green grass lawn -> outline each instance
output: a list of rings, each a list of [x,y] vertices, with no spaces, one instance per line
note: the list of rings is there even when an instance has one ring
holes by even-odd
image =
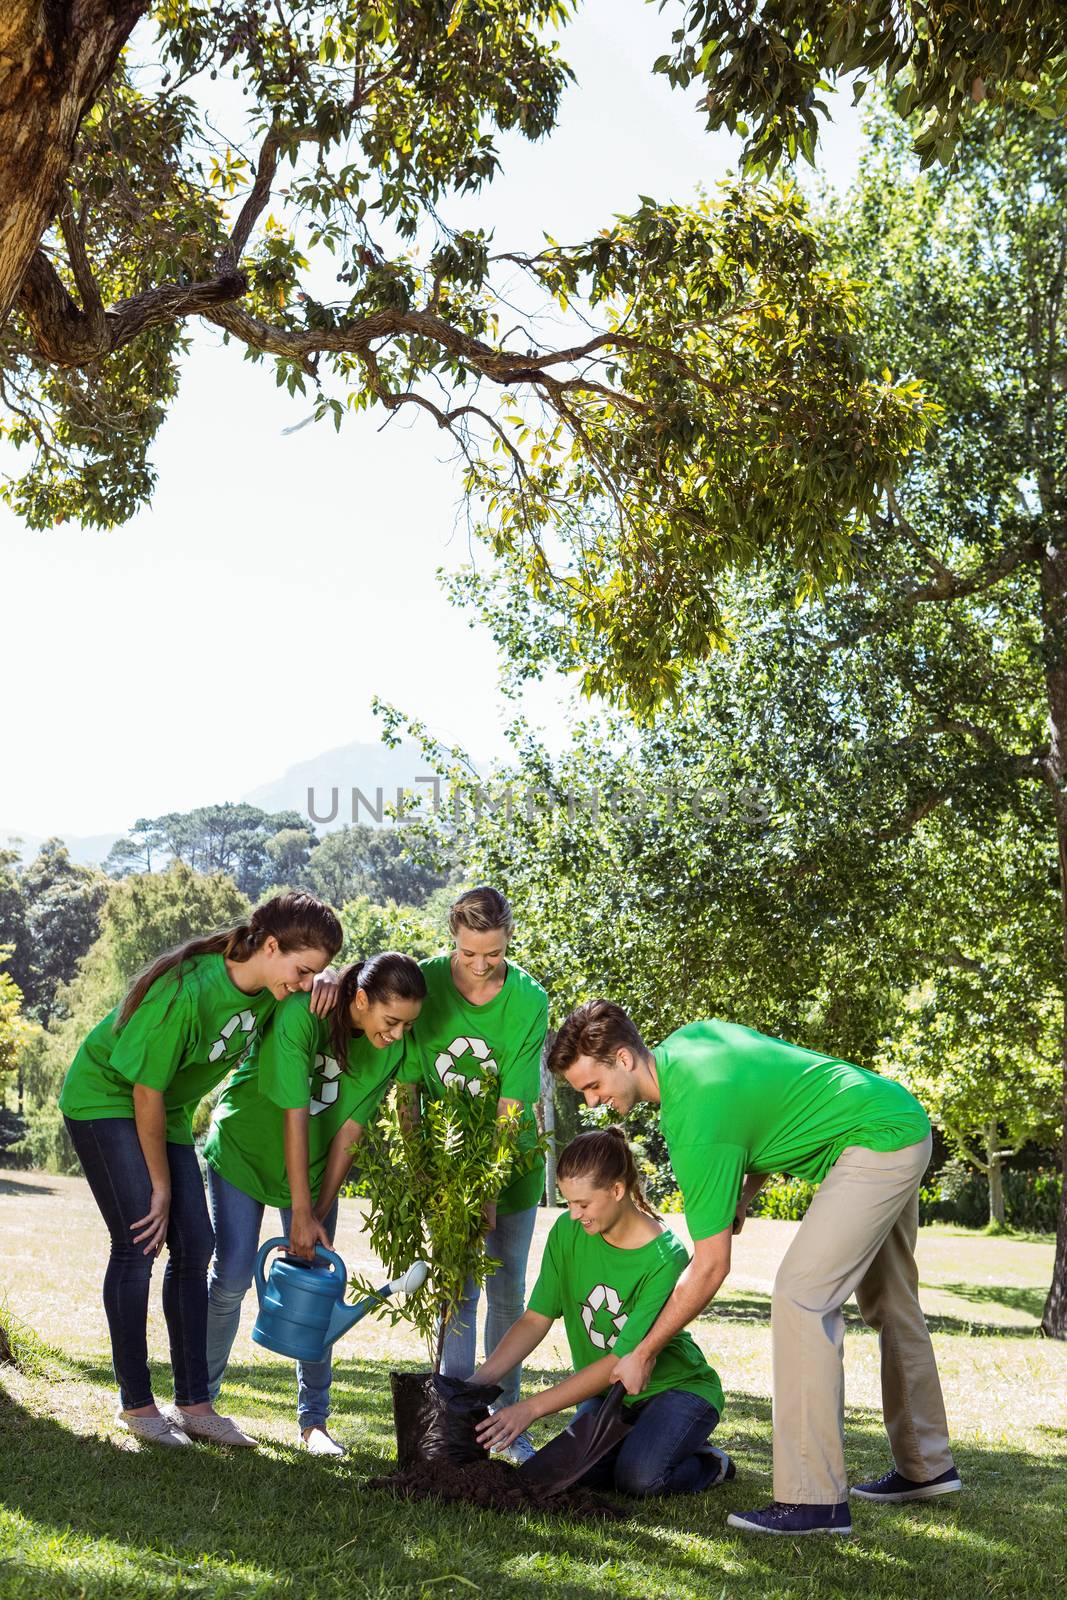
[[[770,1499],[769,1286],[794,1225],[750,1223],[738,1244],[730,1291],[694,1331],[722,1374],[729,1403],[718,1437],[738,1461],[738,1482],[700,1497],[634,1503],[630,1520],[601,1527],[531,1514],[506,1518],[466,1508],[401,1505],[361,1485],[392,1459],[389,1367],[421,1364],[411,1335],[365,1322],[336,1347],[335,1428],[351,1452],[342,1463],[313,1460],[295,1450],[292,1368],[249,1343],[250,1306],[223,1400],[264,1442],[259,1452],[229,1456],[204,1446],[172,1456],[141,1451],[110,1423],[116,1401],[97,1296],[104,1251],[98,1220],[80,1180],[0,1174],[0,1287],[10,1311],[56,1348],[57,1357],[0,1372],[0,1596],[38,1600],[269,1596],[492,1600],[571,1600],[577,1597],[789,1597],[1058,1596],[1067,1582],[1067,1349],[1035,1336],[1052,1254],[1050,1243],[927,1229],[920,1243],[920,1268],[966,1494],[945,1501],[894,1509],[855,1505],[852,1541],[757,1540],[725,1530],[726,1513]],[[877,1348],[873,1337],[851,1322],[846,1342],[848,1460],[854,1481],[884,1470],[888,1456],[877,1408]],[[350,1264],[367,1265],[357,1205],[346,1203],[338,1242]],[[539,1350],[529,1382],[550,1381],[563,1367],[557,1341]],[[150,1328],[153,1357],[165,1353],[157,1308]],[[158,1394],[169,1398],[169,1370],[159,1362]],[[552,1216],[539,1224],[534,1266]]]

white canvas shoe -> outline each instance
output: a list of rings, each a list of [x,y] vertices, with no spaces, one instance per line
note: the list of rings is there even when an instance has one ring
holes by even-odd
[[[301,1437],[302,1447],[315,1456],[342,1457],[347,1453],[345,1447],[331,1437],[324,1426],[316,1425],[307,1430]]]

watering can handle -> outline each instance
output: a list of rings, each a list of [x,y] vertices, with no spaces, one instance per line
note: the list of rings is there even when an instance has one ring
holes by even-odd
[[[265,1262],[270,1252],[277,1247],[288,1247],[288,1236],[275,1236],[264,1243],[258,1251],[255,1264],[254,1279],[258,1300],[262,1303],[263,1295],[266,1287],[264,1273]],[[320,1257],[332,1264],[341,1282],[345,1282],[347,1274],[343,1260],[333,1251],[317,1244],[316,1249],[316,1258]]]

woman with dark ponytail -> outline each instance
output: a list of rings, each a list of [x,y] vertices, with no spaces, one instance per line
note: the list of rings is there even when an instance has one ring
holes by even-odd
[[[228,1084],[215,1110],[205,1150],[216,1246],[209,1277],[207,1334],[208,1393],[217,1398],[240,1320],[242,1303],[252,1279],[265,1207],[278,1206],[291,1253],[311,1260],[318,1244],[331,1246],[336,1224],[338,1194],[351,1166],[353,1149],[399,1067],[405,1037],[419,1013],[427,987],[418,963],[410,956],[389,951],[343,968],[336,986],[337,1001],[328,1018],[315,1017],[304,995],[283,1006],[273,1025]],[[332,1363],[328,1352],[322,1363],[297,1363],[298,1427],[305,1448],[317,1455],[344,1455],[344,1449],[327,1432]]]
[[[631,1149],[620,1126],[583,1132],[561,1153],[556,1178],[569,1210],[552,1228],[529,1306],[474,1376],[474,1383],[493,1384],[541,1343],[557,1316],[563,1317],[575,1372],[565,1380],[489,1417],[477,1430],[483,1446],[501,1451],[536,1419],[576,1405],[582,1410],[600,1407],[616,1361],[642,1339],[655,1320],[689,1259],[683,1245],[661,1222],[646,1201]],[[735,1475],[730,1458],[707,1442],[724,1408],[721,1383],[688,1332],[681,1332],[660,1351],[645,1391],[624,1400],[630,1433],[581,1480],[582,1484],[639,1496],[703,1491]]]
[[[104,1281],[104,1301],[121,1401],[117,1420],[143,1441],[181,1447],[197,1436],[228,1444],[252,1444],[229,1419],[217,1415],[208,1397],[205,1340],[207,1304],[206,1273],[214,1241],[194,1146],[191,1120],[198,1104],[242,1059],[285,997],[307,990],[340,947],[343,933],[334,912],[308,894],[285,894],[257,906],[247,923],[194,939],[162,955],[135,978],[123,1002],[86,1037],[67,1074],[59,1102],[72,1141],[111,1236],[110,1258]],[[146,1329],[150,1274],[164,1243],[169,1251],[162,1292],[174,1375],[175,1407],[167,1417],[156,1407],[149,1376]]]

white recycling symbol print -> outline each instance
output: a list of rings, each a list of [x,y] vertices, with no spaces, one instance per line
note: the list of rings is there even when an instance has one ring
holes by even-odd
[[[626,1313],[621,1312],[621,1299],[617,1291],[609,1285],[601,1283],[592,1289],[581,1306],[581,1315],[590,1342],[603,1351],[612,1349],[628,1318]],[[607,1311],[613,1331],[606,1333],[602,1332],[603,1318],[600,1327],[596,1326],[598,1312]]]
[[[443,1085],[459,1087],[474,1095],[479,1095],[483,1088],[483,1074],[497,1073],[499,1069],[490,1052],[490,1047],[483,1039],[463,1036],[455,1038],[450,1045],[435,1057],[435,1069]]]
[[[245,1048],[249,1045],[256,1030],[256,1020],[251,1011],[246,1010],[233,1015],[221,1028],[219,1037],[212,1044],[209,1054],[209,1062],[215,1062],[226,1056],[231,1037],[239,1028],[246,1037],[244,1041]]]
[[[337,1060],[319,1053],[315,1057],[311,1079],[312,1091],[309,1106],[311,1117],[319,1114],[337,1101],[341,1068]]]

